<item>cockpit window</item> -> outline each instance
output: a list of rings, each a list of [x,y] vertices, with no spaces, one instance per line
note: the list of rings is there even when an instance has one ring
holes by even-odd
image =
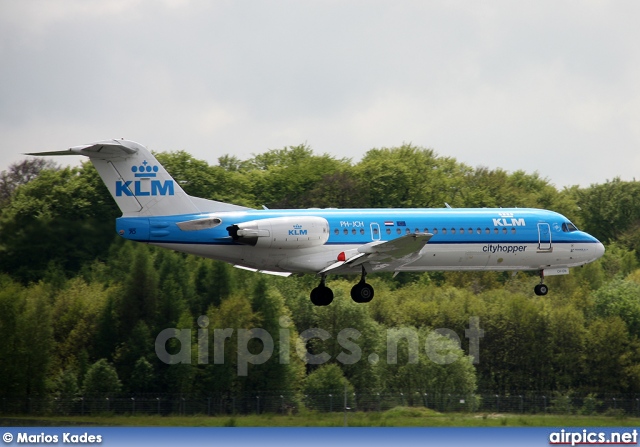
[[[573,224],[570,222],[566,222],[562,224],[562,228],[563,232],[573,232],[578,231],[577,227]]]

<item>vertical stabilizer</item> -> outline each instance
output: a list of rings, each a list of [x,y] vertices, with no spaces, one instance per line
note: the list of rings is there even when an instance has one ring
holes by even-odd
[[[125,216],[155,216],[199,213],[200,209],[193,203],[191,199],[150,152],[147,148],[135,142],[124,140],[108,140],[88,145],[73,147],[66,151],[35,153],[27,155],[83,155],[89,157],[113,197]]]

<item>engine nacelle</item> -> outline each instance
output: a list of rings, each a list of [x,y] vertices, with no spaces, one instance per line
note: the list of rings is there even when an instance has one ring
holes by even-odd
[[[270,218],[245,222],[226,227],[229,234],[235,242],[262,248],[277,248],[286,249],[314,247],[324,245],[329,237],[329,225],[326,219],[313,216],[296,216],[292,217],[286,217]]]

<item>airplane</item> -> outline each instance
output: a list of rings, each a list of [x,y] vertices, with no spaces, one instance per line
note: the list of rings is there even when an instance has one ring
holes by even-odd
[[[375,289],[365,280],[368,274],[382,272],[467,271],[537,271],[541,282],[534,287],[534,294],[542,296],[549,292],[544,277],[568,274],[569,269],[595,261],[604,254],[605,248],[596,238],[580,230],[563,215],[549,210],[520,208],[489,208],[391,209],[254,209],[222,202],[189,196],[146,147],[132,141],[114,139],[73,147],[67,150],[25,154],[38,156],[81,155],[89,157],[123,214],[116,221],[116,231],[122,238],[226,262],[243,269],[283,276],[294,274],[314,274],[320,277],[320,284],[311,291],[310,298],[314,305],[325,306],[333,302],[333,292],[326,284],[327,275],[360,274],[360,281],[351,289],[351,298],[358,303],[371,302]]]

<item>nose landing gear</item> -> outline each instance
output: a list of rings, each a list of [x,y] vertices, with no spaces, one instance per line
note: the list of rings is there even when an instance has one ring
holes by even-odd
[[[539,284],[534,287],[534,293],[538,296],[543,296],[547,295],[548,291],[548,286],[544,284],[544,272],[542,269],[540,272],[540,277],[541,279]]]

